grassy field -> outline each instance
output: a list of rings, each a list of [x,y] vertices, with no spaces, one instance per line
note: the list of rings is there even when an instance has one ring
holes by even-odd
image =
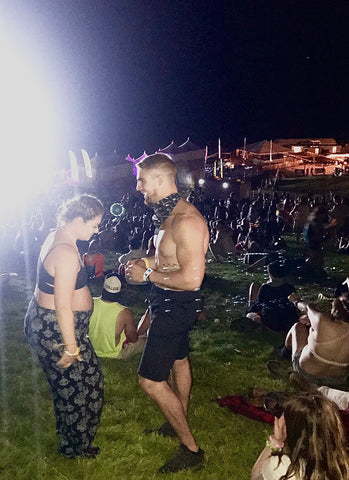
[[[155,434],[148,436],[143,435],[144,429],[160,425],[163,419],[156,407],[141,391],[136,374],[139,356],[127,361],[105,360],[101,362],[105,378],[105,407],[95,443],[101,447],[101,455],[93,460],[82,459],[68,460],[56,455],[57,444],[51,396],[42,372],[36,360],[32,357],[23,335],[23,319],[31,287],[22,276],[11,279],[9,286],[0,293],[0,350],[1,372],[0,423],[0,480],[108,480],[114,478],[123,480],[164,478],[156,471],[171,456],[177,445],[175,440],[162,438]],[[211,262],[208,257],[206,276],[203,287],[206,317],[193,332],[191,360],[194,380],[189,415],[189,420],[198,443],[206,452],[206,468],[199,473],[183,472],[174,475],[176,479],[248,480],[252,466],[270,432],[269,426],[233,413],[227,409],[219,407],[214,400],[220,396],[244,393],[250,387],[256,385],[279,391],[288,387],[283,381],[270,376],[265,365],[268,360],[276,357],[275,349],[282,341],[282,336],[250,323],[244,318],[246,298],[249,284],[254,280],[263,281],[266,277],[264,272],[256,274],[247,273],[245,266],[238,262],[221,264]],[[313,298],[320,292],[329,293],[329,287],[345,276],[349,266],[349,257],[340,257],[330,252],[326,259],[326,269],[331,278],[327,285],[299,283],[297,279],[292,279],[304,297]],[[144,311],[148,287],[123,286],[120,302],[129,305],[137,320]],[[294,254],[301,253],[291,237],[286,237]],[[100,293],[95,286],[94,294]]]

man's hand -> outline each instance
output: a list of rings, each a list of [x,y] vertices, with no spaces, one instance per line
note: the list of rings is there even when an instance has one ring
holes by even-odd
[[[126,264],[125,275],[127,278],[135,282],[142,283],[144,282],[143,276],[146,269],[145,265],[143,261],[144,260],[131,260]]]

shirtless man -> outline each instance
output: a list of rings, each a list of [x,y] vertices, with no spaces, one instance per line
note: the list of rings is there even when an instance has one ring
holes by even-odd
[[[182,444],[172,459],[160,468],[161,473],[177,471],[193,467],[199,468],[203,466],[204,458],[204,451],[198,447],[192,434],[186,418],[191,386],[191,372],[188,358],[189,350],[189,333],[197,319],[202,307],[201,296],[199,290],[205,273],[205,256],[209,241],[209,233],[205,220],[194,206],[180,198],[175,181],[176,175],[175,165],[166,154],[154,154],[137,163],[137,188],[144,196],[145,203],[153,207],[159,229],[155,242],[155,256],[135,261],[131,261],[127,264],[126,273],[131,280],[141,282],[148,279],[153,283],[149,301],[150,306],[151,322],[148,339],[139,368],[140,386],[158,406],[168,421],[157,432],[167,435],[176,434]],[[172,376],[172,386],[167,382],[171,370]]]

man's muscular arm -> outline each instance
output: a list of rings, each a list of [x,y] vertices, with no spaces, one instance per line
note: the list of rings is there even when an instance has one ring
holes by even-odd
[[[195,290],[200,288],[203,278],[205,270],[205,237],[207,234],[207,227],[200,217],[192,215],[180,217],[172,226],[172,231],[173,239],[176,245],[176,256],[178,265],[178,269],[174,271],[168,271],[163,267],[159,270],[155,270],[149,275],[150,280],[162,288],[167,288],[181,290]],[[140,276],[145,272],[144,268],[138,263],[131,266],[132,270],[132,278],[137,281]]]

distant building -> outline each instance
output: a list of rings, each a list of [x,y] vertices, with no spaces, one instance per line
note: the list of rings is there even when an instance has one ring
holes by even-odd
[[[314,139],[305,138],[301,139],[277,139],[273,141],[273,144],[291,149],[295,153],[312,153],[316,155],[324,155],[329,154],[340,153],[341,149],[341,146],[337,144],[336,140],[332,138],[320,138]]]
[[[332,138],[293,138],[291,139],[285,139],[265,140],[240,147],[236,150],[236,155],[244,159],[247,164],[260,166],[263,170],[270,169],[276,169],[289,170],[306,168],[306,163],[319,164],[332,163],[331,155],[340,154],[342,147]]]

